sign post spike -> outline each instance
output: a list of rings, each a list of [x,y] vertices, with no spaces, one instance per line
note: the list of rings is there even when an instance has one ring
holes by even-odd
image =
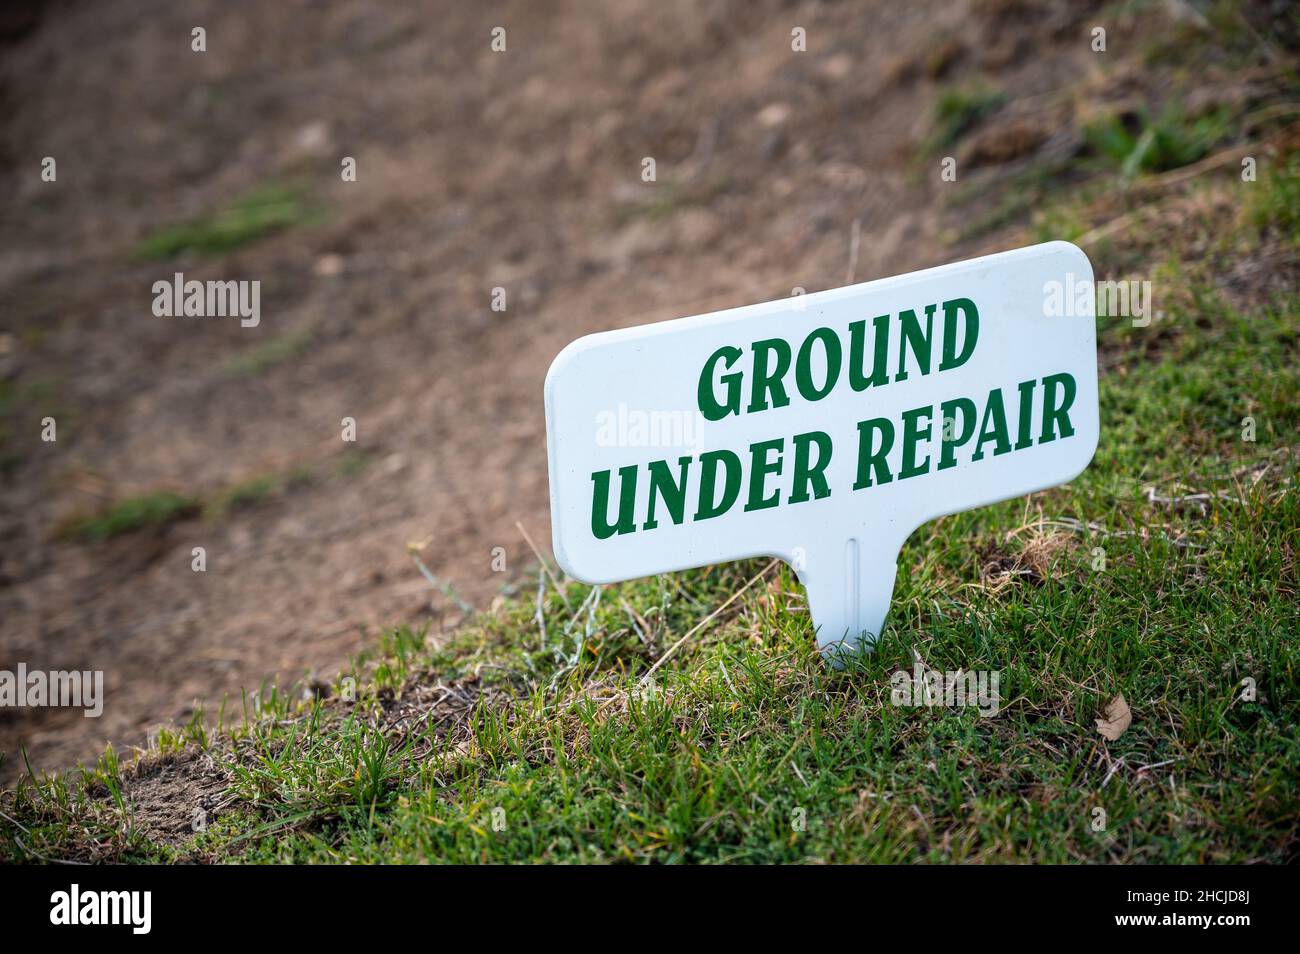
[[[872,649],[883,631],[896,578],[898,545],[865,527],[857,534],[839,542],[832,538],[809,547],[802,559],[804,567],[796,572],[805,590],[818,646],[829,662],[839,667],[851,656]]]

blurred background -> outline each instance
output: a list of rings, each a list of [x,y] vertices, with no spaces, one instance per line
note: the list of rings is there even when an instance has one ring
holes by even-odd
[[[516,586],[550,539],[541,386],[552,356],[577,335],[834,287],[1057,237],[1081,242],[1104,277],[1149,277],[1188,212],[1239,201],[1193,188],[1203,175],[1238,176],[1243,155],[1292,156],[1296,140],[1296,10],[1290,2],[829,2],[624,0],[618,3],[66,2],[8,4],[0,16],[0,153],[8,175],[0,226],[0,668],[104,670],[106,702],[97,720],[76,709],[0,709],[0,784],[27,770],[63,769],[115,746],[143,745],[152,727],[239,705],[242,688],[330,678],[384,626],[410,621],[441,633]],[[261,281],[261,321],[155,318],[152,285],[179,271],[187,278]],[[1220,280],[1228,294],[1246,301],[1298,284],[1294,245],[1264,242]],[[43,418],[57,420],[57,441],[41,441]],[[342,418],[356,419],[356,442],[341,439]],[[205,548],[206,572],[192,569],[194,547]],[[340,175],[345,156],[355,159],[356,181]],[[56,159],[55,181],[41,178],[45,157]],[[655,182],[643,181],[644,158],[655,159]],[[1294,190],[1266,201],[1295,205]]]

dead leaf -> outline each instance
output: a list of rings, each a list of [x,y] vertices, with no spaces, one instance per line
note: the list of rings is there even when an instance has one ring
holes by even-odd
[[[1118,739],[1132,723],[1132,714],[1129,706],[1121,693],[1117,695],[1106,707],[1104,712],[1105,718],[1096,719],[1097,730],[1106,740],[1114,741]]]

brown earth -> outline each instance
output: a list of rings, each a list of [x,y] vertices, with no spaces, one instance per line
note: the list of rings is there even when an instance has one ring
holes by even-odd
[[[14,174],[0,225],[0,371],[8,397],[0,512],[0,669],[104,669],[108,696],[100,719],[72,710],[0,710],[0,783],[18,777],[21,744],[38,771],[94,758],[106,742],[142,745],[148,730],[272,678],[330,677],[382,627],[404,622],[454,627],[462,612],[416,571],[407,543],[473,607],[483,608],[534,560],[517,522],[545,549],[550,541],[541,383],[553,355],[580,334],[696,313],[922,268],[1023,242],[1031,208],[974,235],[968,227],[1028,162],[1079,151],[1078,119],[1086,110],[1152,90],[1136,49],[1151,38],[1126,18],[1108,20],[1113,57],[1089,49],[1094,6],[1021,0],[895,3],[631,0],[617,4],[101,2],[50,3],[0,22],[0,158]],[[220,255],[143,261],[132,250],[161,228],[197,218],[269,183],[298,183],[317,215]],[[60,531],[112,502],[168,489],[207,499],[262,476],[274,489],[242,505],[95,543]],[[190,279],[260,279],[262,323],[153,317],[151,285],[178,270]],[[941,88],[985,83],[1009,93],[1006,109],[963,143],[959,183],[940,182],[937,157],[922,150]],[[207,29],[207,53],[190,50],[191,27]],[[58,441],[41,442],[41,418],[57,418]],[[341,157],[357,158],[357,182],[341,181]],[[57,158],[57,182],[40,181],[43,156]],[[491,51],[491,29],[507,27],[507,52]],[[656,158],[657,182],[640,180],[644,156]],[[807,52],[791,51],[793,27],[807,30]],[[194,546],[206,548],[207,572],[191,571]],[[341,440],[342,418],[356,419],[356,444]],[[506,549],[507,572],[493,572],[493,547]],[[507,311],[490,309],[496,286],[507,290]]]

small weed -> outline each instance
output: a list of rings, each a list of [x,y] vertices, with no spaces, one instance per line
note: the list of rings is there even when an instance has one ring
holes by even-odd
[[[220,518],[231,512],[258,505],[289,489],[309,483],[314,479],[314,472],[307,465],[300,465],[284,471],[259,475],[232,485],[210,496],[204,507],[204,515],[209,518]]]
[[[1221,108],[1190,119],[1178,104],[1170,103],[1155,119],[1145,113],[1126,123],[1123,117],[1111,115],[1090,124],[1084,130],[1085,140],[1096,154],[1117,168],[1122,178],[1131,179],[1142,173],[1158,173],[1188,165],[1206,156],[1214,146],[1225,139],[1230,129],[1229,114]]]
[[[192,252],[202,255],[216,255],[244,246],[271,233],[301,224],[315,218],[315,212],[309,207],[301,187],[284,184],[269,184],[254,190],[225,208],[200,219],[165,228],[144,239],[135,249],[135,256],[141,259],[156,260],[172,258],[184,252]]]
[[[926,150],[931,153],[954,146],[963,136],[1001,108],[1007,100],[1006,93],[981,87],[968,89],[947,88],[939,96],[935,104],[933,129],[927,143]]]
[[[310,327],[301,327],[280,334],[253,348],[232,358],[226,364],[224,370],[229,377],[244,378],[255,377],[277,365],[306,351],[313,341],[314,333]]]
[[[124,534],[147,529],[161,528],[197,515],[201,510],[201,503],[196,498],[167,491],[160,491],[118,501],[96,515],[74,519],[64,526],[60,535],[66,538],[75,538],[92,541],[104,541]]]
[[[363,451],[353,448],[346,451],[340,458],[336,468],[337,475],[344,478],[353,477],[363,472],[369,465],[372,457]]]

